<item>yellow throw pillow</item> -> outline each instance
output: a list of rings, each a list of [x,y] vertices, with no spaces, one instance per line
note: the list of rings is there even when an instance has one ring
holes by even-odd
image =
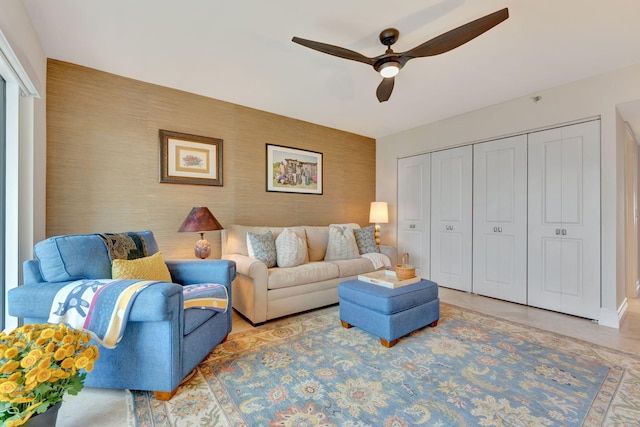
[[[114,259],[112,265],[112,279],[129,279],[152,280],[163,281],[172,283],[172,279],[168,268],[164,262],[161,252],[158,252],[152,256],[131,260]]]

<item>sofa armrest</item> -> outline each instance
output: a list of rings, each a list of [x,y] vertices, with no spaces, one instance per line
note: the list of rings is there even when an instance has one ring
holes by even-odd
[[[233,307],[252,322],[254,324],[262,323],[266,321],[268,300],[267,296],[268,292],[268,282],[269,274],[268,269],[265,263],[250,257],[238,254],[226,254],[223,257],[236,263],[238,275],[233,283]]]
[[[237,273],[254,278],[265,277],[265,284],[268,276],[268,269],[265,263],[257,259],[239,254],[228,254],[223,257],[227,260],[235,262]]]
[[[236,275],[236,266],[235,262],[226,260],[215,260],[166,260],[165,262],[171,274],[172,280],[176,283],[184,285],[207,283],[218,283],[230,287],[231,283]]]
[[[380,252],[388,256],[391,262],[392,266],[394,266],[394,268],[397,261],[397,253],[395,247],[382,245],[378,245]]]

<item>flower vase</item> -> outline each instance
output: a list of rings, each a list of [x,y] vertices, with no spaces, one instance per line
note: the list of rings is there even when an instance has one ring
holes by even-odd
[[[55,427],[57,418],[58,412],[63,402],[61,401],[50,407],[43,413],[31,417],[22,427]]]

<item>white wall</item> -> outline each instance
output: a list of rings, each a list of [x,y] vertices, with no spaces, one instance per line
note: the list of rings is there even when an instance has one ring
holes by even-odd
[[[397,158],[411,155],[530,131],[589,118],[601,117],[601,161],[602,283],[600,324],[617,327],[619,318],[618,310],[625,302],[625,280],[624,261],[621,266],[617,259],[624,259],[625,249],[624,228],[624,131],[620,132],[620,119],[616,105],[640,99],[640,64],[620,70],[534,94],[392,135],[377,140],[376,161],[376,200],[388,202],[390,207],[390,223],[382,226],[382,243],[396,245]],[[530,98],[535,95],[543,97],[536,103]]]
[[[45,237],[46,193],[46,105],[45,101],[46,83],[46,57],[21,0],[3,0],[0,4],[0,32],[8,45],[2,48],[13,70],[19,69],[16,78],[8,80],[17,101],[11,105],[10,115],[17,118],[16,122],[11,124],[11,135],[7,135],[11,161],[10,166],[18,166],[6,169],[10,176],[7,181],[9,188],[7,198],[12,202],[7,204],[7,235],[5,288],[9,289],[18,285],[22,280],[22,262],[32,257],[33,244]],[[24,82],[39,97],[29,96],[24,93],[18,95],[17,85],[24,86]],[[8,317],[5,312],[5,325],[9,328],[16,326],[16,319]],[[17,179],[19,185],[11,187]]]
[[[24,96],[20,107],[27,110],[26,119],[21,122],[21,132],[25,133],[26,139],[32,139],[32,148],[20,147],[27,152],[21,152],[23,158],[27,157],[28,164],[24,166],[32,171],[33,193],[29,205],[33,205],[31,224],[27,225],[33,235],[30,244],[32,248],[34,241],[42,240],[45,236],[46,174],[46,71],[47,59],[41,44],[21,0],[1,0],[0,5],[0,30],[9,43],[19,61],[38,93],[40,97],[31,99]]]

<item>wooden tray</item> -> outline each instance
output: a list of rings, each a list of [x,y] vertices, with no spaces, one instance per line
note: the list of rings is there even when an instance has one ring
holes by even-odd
[[[417,276],[413,278],[404,280],[399,280],[394,271],[388,270],[378,270],[373,272],[364,274],[358,275],[358,280],[393,289],[416,283],[422,280],[421,277]]]

